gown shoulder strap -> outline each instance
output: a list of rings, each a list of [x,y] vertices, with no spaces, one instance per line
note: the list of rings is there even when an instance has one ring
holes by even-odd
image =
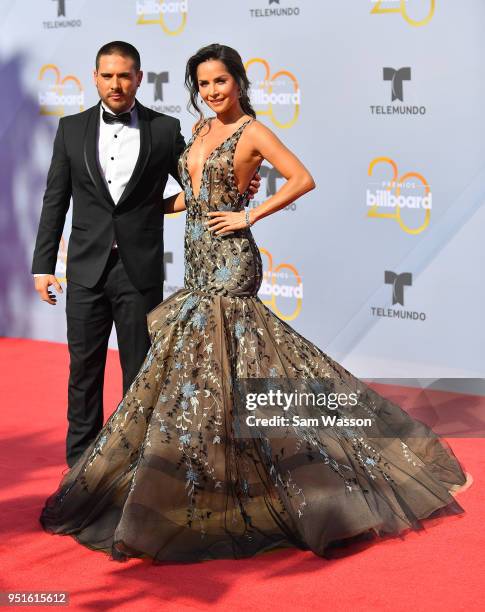
[[[197,126],[192,135],[192,138],[195,138],[199,133],[203,127],[209,123],[210,123],[210,118],[204,117],[201,121]]]
[[[254,121],[254,120],[251,116],[251,118],[242,123],[240,127],[235,131],[231,138],[234,137],[236,137],[236,139],[239,139],[243,131],[247,126],[248,125]]]

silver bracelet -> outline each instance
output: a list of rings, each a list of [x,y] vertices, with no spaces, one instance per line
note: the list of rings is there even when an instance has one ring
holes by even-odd
[[[246,209],[245,214],[245,219],[246,225],[248,228],[251,227],[252,224],[250,220],[250,210],[248,209]]]

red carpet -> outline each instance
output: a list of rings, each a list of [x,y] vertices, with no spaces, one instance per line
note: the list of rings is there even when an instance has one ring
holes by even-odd
[[[308,552],[281,550],[243,561],[213,561],[200,564],[151,566],[146,561],[134,560],[121,565],[104,555],[84,549],[70,537],[45,534],[39,525],[38,518],[44,499],[57,487],[64,464],[64,445],[68,363],[67,347],[60,344],[10,339],[0,339],[0,356],[2,415],[0,426],[0,523],[3,534],[0,541],[0,591],[67,591],[70,595],[70,610],[204,610],[209,609],[260,610],[355,610],[432,611],[483,610],[485,595],[485,477],[484,438],[449,439],[450,444],[467,471],[473,475],[474,484],[456,498],[466,511],[464,515],[425,523],[426,531],[409,533],[401,540],[378,540],[341,550],[330,560],[319,558]],[[116,351],[110,351],[106,380],[106,414],[114,409],[121,393],[121,378]]]

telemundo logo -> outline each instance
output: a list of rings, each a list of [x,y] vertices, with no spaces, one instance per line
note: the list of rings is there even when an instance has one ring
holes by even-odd
[[[168,85],[170,80],[168,71],[157,72],[149,71],[147,75],[147,80],[148,84],[153,84],[153,98],[154,102],[151,106],[152,109],[158,112],[172,114],[181,113],[182,107],[177,104],[168,104],[164,98],[165,90],[164,85]]]
[[[397,69],[387,66],[382,69],[382,75],[383,81],[390,84],[390,100],[391,104],[370,105],[370,111],[372,115],[397,116],[422,116],[427,113],[427,109],[425,105],[410,104],[404,103],[404,82],[411,82],[412,72],[410,66],[405,66]]]
[[[280,0],[268,0],[268,6],[265,8],[250,8],[249,11],[251,17],[256,18],[289,17],[296,17],[300,15],[300,6],[280,6]]]
[[[391,286],[392,290],[392,307],[376,306],[371,306],[371,316],[380,318],[397,319],[401,319],[415,321],[426,321],[427,317],[425,312],[395,307],[397,305],[404,306],[405,302],[404,297],[404,287],[412,287],[413,281],[412,273],[408,272],[397,273],[391,270],[385,270],[384,275],[384,283]]]
[[[265,192],[266,198],[268,198],[275,195],[278,189],[277,181],[280,179],[284,179],[283,175],[274,167],[264,164],[260,168],[259,173],[265,184]],[[254,208],[260,205],[264,201],[264,197],[261,201],[256,193],[254,199],[248,201],[248,205],[250,208]],[[283,208],[282,211],[296,211],[296,200]],[[258,193],[262,195],[262,189]]]
[[[81,27],[83,22],[79,19],[68,19],[66,13],[66,0],[52,0],[57,6],[57,15],[58,19],[55,20],[43,21],[43,27],[46,29],[68,28],[71,27]]]

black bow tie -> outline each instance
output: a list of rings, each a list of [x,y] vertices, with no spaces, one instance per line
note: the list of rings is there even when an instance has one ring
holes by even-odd
[[[130,124],[131,120],[131,113],[129,112],[122,113],[117,115],[110,113],[103,109],[102,117],[104,122],[108,124],[118,123],[122,123],[126,125]]]

